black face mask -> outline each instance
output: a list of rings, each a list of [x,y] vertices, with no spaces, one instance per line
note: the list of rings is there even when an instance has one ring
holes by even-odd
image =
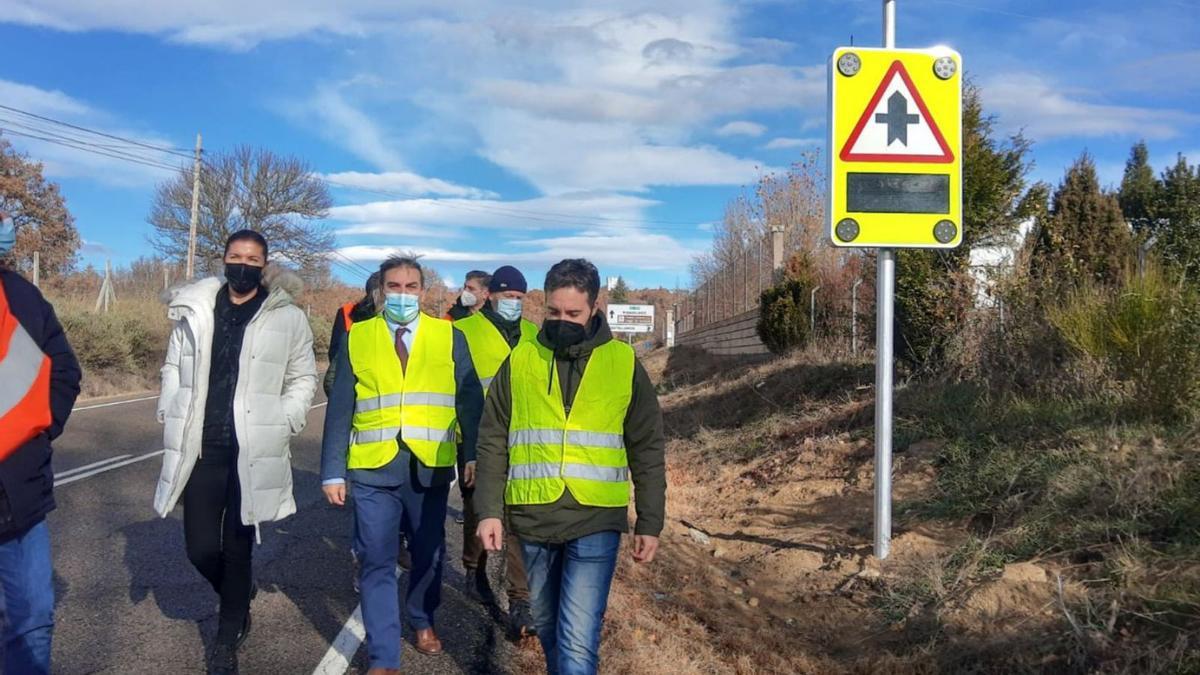
[[[242,294],[248,293],[260,285],[263,271],[262,267],[239,263],[226,263],[224,275],[230,287],[235,293]]]
[[[543,323],[543,330],[548,341],[559,351],[583,342],[587,335],[587,326],[571,321],[546,319]]]

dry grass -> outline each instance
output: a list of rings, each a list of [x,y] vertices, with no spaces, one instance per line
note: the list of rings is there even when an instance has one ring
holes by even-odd
[[[1090,406],[973,399],[961,390],[912,387],[897,394],[899,413],[894,478],[897,519],[891,557],[883,564],[871,555],[873,396],[869,362],[835,362],[817,349],[767,361],[743,361],[678,350],[651,354],[644,362],[660,387],[669,437],[669,518],[658,560],[648,567],[621,560],[611,598],[602,647],[602,673],[667,673],[1200,672],[1195,631],[1200,614],[1200,565],[1188,554],[1162,547],[1164,535],[1177,547],[1196,533],[1190,498],[1181,495],[1194,474],[1196,435],[1176,435],[1166,443],[1151,430],[1114,427],[1091,416]],[[542,672],[541,653],[532,648],[518,657],[519,672]],[[1131,521],[1160,534],[1127,537]],[[1106,527],[1112,536],[1105,540],[1094,530]]]

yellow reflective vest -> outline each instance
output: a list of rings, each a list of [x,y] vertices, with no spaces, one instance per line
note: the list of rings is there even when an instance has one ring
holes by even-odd
[[[356,399],[347,466],[351,469],[375,469],[388,464],[399,452],[398,435],[422,464],[429,467],[450,467],[456,464],[456,386],[453,353],[453,325],[448,321],[421,314],[405,372],[396,353],[393,334],[382,315],[352,325],[348,338],[349,360],[357,381],[355,387]]]
[[[509,428],[509,471],[504,500],[510,505],[531,505],[555,503],[567,488],[579,504],[601,507],[628,506],[630,495],[629,472],[624,437],[624,421],[631,401],[635,358],[632,348],[622,342],[610,341],[592,351],[568,416],[564,409],[562,393],[552,350],[534,341],[519,343],[510,356],[512,399],[512,413]]]
[[[470,316],[457,321],[453,324],[463,332],[467,340],[474,367],[482,385],[485,395],[496,373],[510,353],[512,349],[499,329],[480,311]],[[519,342],[535,341],[538,330],[537,326],[528,320],[520,319],[521,335]]]

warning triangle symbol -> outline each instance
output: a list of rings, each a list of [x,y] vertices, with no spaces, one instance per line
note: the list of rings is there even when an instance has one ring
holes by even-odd
[[[954,160],[953,153],[901,61],[897,60],[891,65],[840,152],[841,160],[849,162],[948,163]]]

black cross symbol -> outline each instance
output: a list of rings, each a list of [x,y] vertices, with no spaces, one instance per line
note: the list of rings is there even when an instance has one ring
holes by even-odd
[[[905,96],[896,90],[888,99],[888,113],[876,113],[875,122],[887,124],[888,131],[887,145],[898,139],[903,145],[907,146],[907,125],[919,123],[919,116],[915,114],[908,114],[907,110],[908,102]]]

